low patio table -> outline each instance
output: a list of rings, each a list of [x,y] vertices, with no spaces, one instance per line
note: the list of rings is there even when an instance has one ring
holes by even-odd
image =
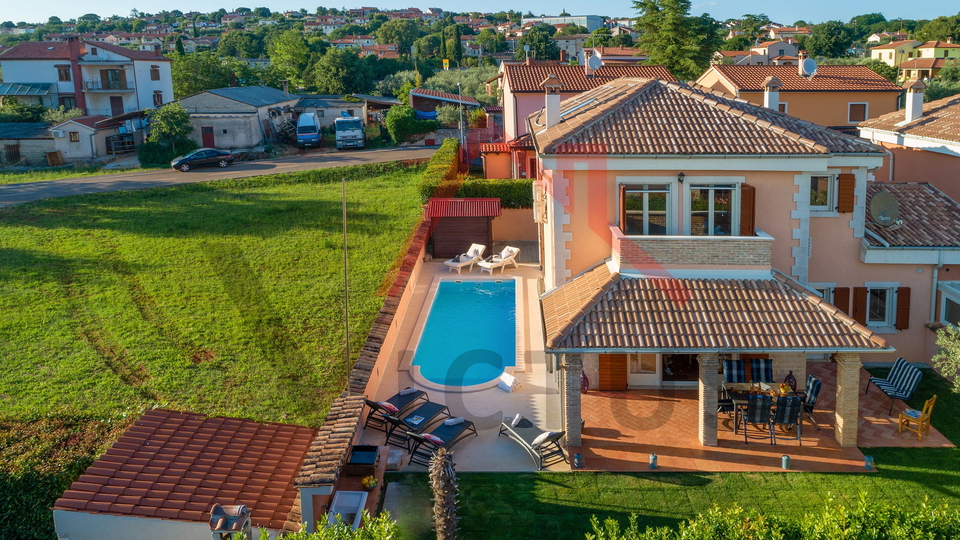
[[[411,432],[420,433],[442,416],[451,417],[448,406],[438,403],[428,401],[418,407],[403,418],[403,422],[409,427]]]

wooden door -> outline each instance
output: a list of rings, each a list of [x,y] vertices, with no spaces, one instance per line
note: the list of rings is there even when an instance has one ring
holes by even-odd
[[[201,127],[202,146],[208,148],[215,148],[215,139],[214,132],[212,127]]]
[[[599,378],[598,385],[600,390],[611,390],[618,391],[627,389],[627,368],[628,366],[626,354],[599,354]]]
[[[123,97],[121,96],[110,96],[111,116],[118,116],[124,114]]]

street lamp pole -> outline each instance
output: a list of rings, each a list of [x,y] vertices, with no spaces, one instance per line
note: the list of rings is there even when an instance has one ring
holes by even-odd
[[[458,90],[459,108],[458,106],[459,112],[460,142],[461,150],[465,150],[464,124],[463,119],[463,107],[462,96],[461,83],[458,82],[457,85]],[[464,154],[465,158],[466,160],[466,154]]]
[[[342,225],[343,247],[344,292],[344,315],[346,365],[350,367],[350,344],[349,321],[348,267],[347,264],[348,260],[347,241],[347,218],[346,195],[346,177],[342,177]]]

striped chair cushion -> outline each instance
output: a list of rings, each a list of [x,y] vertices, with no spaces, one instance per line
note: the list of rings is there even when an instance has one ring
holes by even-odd
[[[887,378],[870,377],[870,381],[891,398],[906,400],[911,398],[917,387],[922,377],[922,373],[920,369],[912,365],[901,357],[897,359],[893,368]]]
[[[804,404],[809,405],[815,404],[822,384],[820,380],[813,376],[808,379],[807,387],[805,389]]]
[[[746,383],[744,360],[732,360],[728,359],[723,361],[724,382],[729,383]]]
[[[752,381],[755,382],[774,383],[773,374],[772,360],[768,359],[752,359],[751,364]]]

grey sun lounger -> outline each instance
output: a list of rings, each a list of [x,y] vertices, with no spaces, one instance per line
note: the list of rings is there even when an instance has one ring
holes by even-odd
[[[464,422],[452,426],[441,423],[429,433],[444,441],[444,445],[436,445],[419,434],[408,431],[407,435],[412,441],[410,460],[408,464],[414,463],[429,467],[431,459],[436,451],[441,447],[449,449],[469,434],[478,435],[477,431],[472,421],[464,420]]]
[[[426,392],[417,389],[416,391],[405,395],[398,393],[383,401],[391,404],[398,409],[397,416],[401,416],[408,412],[422,400],[429,403],[429,398]],[[369,409],[366,421],[364,425],[365,428],[369,427],[381,431],[386,431],[388,427],[384,419],[384,415],[389,414],[378,402],[366,398],[365,402]]]
[[[533,441],[546,432],[538,427],[526,418],[522,418],[516,427],[511,425],[513,418],[505,418],[501,424],[498,436],[505,434],[524,448],[541,470],[550,465],[561,462],[568,462],[559,442],[566,432],[559,432],[547,438],[536,447],[533,446]]]

